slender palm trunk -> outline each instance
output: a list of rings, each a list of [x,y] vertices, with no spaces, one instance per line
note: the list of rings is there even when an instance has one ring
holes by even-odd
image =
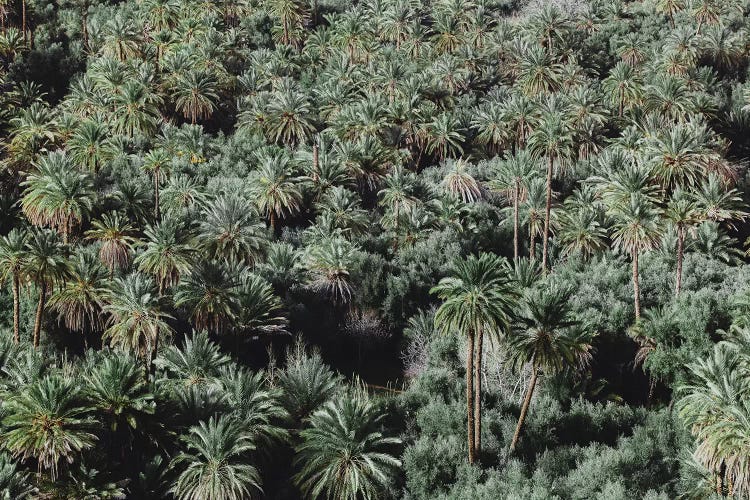
[[[276,222],[276,215],[275,213],[272,209],[269,214],[269,220],[270,228],[272,233],[275,234]]]
[[[481,380],[482,368],[483,342],[483,331],[479,330],[477,333],[474,357],[474,404],[474,450],[477,455],[481,453],[481,390],[482,384]]]
[[[514,260],[517,260],[519,256],[519,208],[520,186],[520,182],[516,177],[515,182],[513,200],[514,233]]]
[[[35,322],[33,334],[33,346],[35,349],[39,346],[40,338],[40,334],[44,310],[46,301],[47,293],[47,284],[43,282],[40,284],[39,299],[35,318]]]
[[[535,236],[533,232],[533,230],[530,226],[530,240],[529,255],[529,259],[532,261],[536,260],[535,259]]]
[[[89,38],[87,25],[88,13],[88,9],[86,6],[82,11],[82,31],[83,45],[85,50],[89,50]]]
[[[20,321],[20,279],[18,273],[14,273],[12,280],[13,308],[13,317],[14,339],[15,344],[19,344],[20,340],[20,329],[19,325]]]
[[[474,350],[475,338],[473,330],[468,332],[468,340],[466,364],[466,394],[467,406],[468,458],[469,463],[472,464],[475,462],[475,451],[474,447],[475,441],[474,430],[474,421],[475,417],[474,412]]]
[[[547,269],[548,253],[548,244],[550,228],[551,201],[552,195],[552,191],[551,187],[553,171],[554,155],[550,154],[548,158],[546,188],[546,195],[545,218],[544,225],[543,244],[542,267],[545,273]]]
[[[524,421],[525,421],[536,384],[538,375],[537,368],[532,361],[532,375],[522,406],[518,421],[510,446],[510,452],[514,452],[518,442]]]
[[[155,205],[154,210],[155,220],[158,222],[160,219],[160,195],[159,191],[160,177],[159,169],[155,169],[153,174],[154,192],[154,199]]]
[[[679,296],[681,288],[682,278],[682,273],[684,253],[684,228],[680,226],[677,231],[677,254],[676,277],[675,295]]]
[[[619,104],[618,113],[618,117],[622,119],[624,108],[624,89],[620,88]]]
[[[27,27],[26,6],[26,0],[22,0],[22,29],[24,41],[25,44],[27,41]]]
[[[316,174],[314,175],[317,175],[319,164],[319,147],[317,143],[317,141],[313,146],[312,152],[313,160],[313,170]]]
[[[637,323],[640,319],[640,314],[641,310],[640,297],[639,273],[638,266],[638,252],[634,252],[633,257],[632,277],[634,288],[634,296],[635,318]]]

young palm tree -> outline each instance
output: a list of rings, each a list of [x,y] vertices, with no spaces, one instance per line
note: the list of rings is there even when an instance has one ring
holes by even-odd
[[[104,311],[110,315],[109,326],[102,337],[113,346],[118,346],[127,352],[133,353],[144,361],[146,370],[150,372],[152,360],[158,351],[159,340],[171,333],[171,328],[165,321],[171,317],[165,311],[157,294],[153,281],[145,275],[136,273],[114,280],[112,289],[106,298],[108,303],[104,307]]]
[[[658,244],[661,233],[660,224],[660,211],[643,195],[633,193],[627,203],[615,206],[611,210],[611,215],[613,219],[612,236],[615,248],[629,254],[632,258],[635,315],[636,323],[640,318],[640,293],[638,261],[640,253],[649,250]]]
[[[485,332],[492,338],[500,337],[508,332],[518,296],[507,261],[493,254],[482,253],[479,257],[472,256],[455,262],[450,276],[442,279],[431,291],[444,301],[435,314],[435,326],[444,333],[457,332],[468,337],[466,368],[466,394],[467,398],[469,463],[474,463],[477,454],[481,449],[481,372],[483,341]]]
[[[89,431],[96,422],[88,416],[90,410],[85,404],[77,384],[71,379],[55,375],[50,375],[32,383],[19,392],[12,395],[5,401],[3,425],[6,430],[3,434],[4,446],[15,456],[24,460],[31,458],[37,460],[39,471],[48,470],[53,481],[57,478],[61,461],[73,462],[74,454],[94,446],[97,437]]]
[[[179,471],[179,475],[170,491],[179,500],[242,500],[262,492],[260,475],[256,467],[248,463],[248,456],[256,447],[243,423],[236,419],[225,415],[217,418],[212,417],[206,422],[200,422],[198,426],[191,427],[188,434],[179,437],[184,450],[171,461],[170,468]]]
[[[301,209],[302,197],[297,185],[297,179],[291,176],[291,161],[284,153],[276,154],[262,154],[258,157],[260,164],[258,170],[253,173],[253,182],[250,190],[261,213],[269,219],[269,223],[272,233],[276,228],[276,221],[295,214]]]
[[[556,164],[560,169],[571,155],[573,150],[573,139],[571,129],[560,114],[553,113],[544,117],[539,125],[530,136],[528,144],[530,151],[539,157],[546,157],[547,163],[546,186],[546,197],[545,220],[543,235],[542,269],[546,270],[548,259],[548,248],[550,233],[550,215],[552,199],[552,190],[553,172]]]
[[[54,152],[41,157],[37,164],[37,172],[30,174],[22,184],[26,188],[21,204],[23,211],[34,225],[50,226],[58,231],[63,237],[63,242],[67,244],[69,236],[75,224],[80,224],[85,217],[91,212],[94,201],[94,195],[93,184],[89,176],[76,170],[64,152]]]
[[[20,292],[21,282],[24,276],[25,262],[27,255],[26,240],[27,242],[27,233],[17,229],[13,229],[6,236],[0,237],[0,284],[4,284],[7,280],[11,280],[13,300],[13,329],[14,341],[17,345],[20,341]]]
[[[107,266],[110,276],[113,277],[115,270],[125,268],[130,262],[130,258],[133,247],[137,240],[134,236],[135,228],[118,212],[113,211],[103,214],[100,220],[92,220],[92,228],[84,233],[87,239],[100,241],[99,257],[103,264]]]
[[[531,292],[525,301],[525,313],[519,318],[522,326],[509,338],[510,363],[519,369],[530,363],[532,367],[532,374],[521,409],[518,422],[510,446],[511,453],[515,450],[533,395],[539,373],[554,374],[569,368],[579,369],[585,367],[591,359],[591,333],[578,328],[579,324],[572,316],[570,302],[572,291],[554,286],[547,289]]]
[[[361,498],[367,500],[382,498],[402,463],[393,456],[394,447],[400,444],[400,439],[386,437],[381,433],[379,422],[386,416],[369,398],[363,390],[358,390],[355,394],[342,396],[327,403],[310,417],[310,427],[300,432],[302,442],[296,449],[295,464],[301,469],[294,479],[304,494],[311,498],[318,498],[324,495],[329,498]]]
[[[23,273],[37,288],[39,296],[33,333],[33,344],[35,348],[39,345],[42,322],[49,290],[64,280],[68,273],[68,265],[65,255],[65,249],[56,234],[48,230],[37,230],[32,232],[30,237],[26,244],[27,257]]]

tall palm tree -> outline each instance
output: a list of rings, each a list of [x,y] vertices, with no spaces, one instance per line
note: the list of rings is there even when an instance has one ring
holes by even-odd
[[[505,194],[512,200],[514,237],[513,245],[514,251],[514,259],[519,259],[519,236],[520,228],[519,224],[520,204],[526,196],[527,187],[530,180],[537,172],[538,168],[537,162],[527,150],[521,150],[513,154],[508,154],[501,161],[494,165],[494,174],[489,183],[490,188]]]
[[[255,197],[258,208],[269,220],[269,224],[272,231],[276,230],[276,221],[295,214],[301,209],[302,197],[298,187],[297,179],[291,175],[291,160],[284,154],[280,152],[275,154],[261,154],[258,159],[260,163],[257,171],[252,174],[253,183],[250,189],[251,195]]]
[[[442,332],[457,332],[468,337],[468,344],[466,366],[466,391],[467,397],[469,462],[473,463],[481,447],[481,372],[483,341],[485,332],[492,338],[500,337],[508,332],[518,296],[511,272],[506,260],[493,254],[483,253],[477,257],[473,256],[455,261],[450,276],[442,279],[431,291],[444,301],[435,314],[435,326]]]
[[[13,394],[5,401],[3,425],[6,430],[2,435],[5,447],[16,457],[23,459],[33,458],[37,461],[39,470],[48,470],[53,482],[57,477],[61,460],[72,462],[74,454],[94,446],[97,437],[90,431],[96,422],[89,416],[89,410],[83,399],[78,385],[74,380],[56,375],[48,375]]]
[[[676,230],[677,234],[676,265],[675,295],[679,295],[681,287],[685,240],[686,234],[695,228],[696,225],[701,222],[700,212],[696,203],[690,198],[688,194],[680,189],[676,189],[672,194],[664,213],[666,219],[672,223]]]
[[[22,209],[32,223],[52,227],[62,234],[64,243],[67,244],[69,236],[75,224],[79,224],[92,210],[95,195],[92,181],[89,176],[76,170],[71,161],[64,152],[54,152],[41,157],[37,164],[37,172],[29,175],[22,185],[26,188],[21,203]]]
[[[50,308],[58,312],[59,319],[70,330],[80,332],[98,331],[103,325],[102,310],[104,297],[107,291],[104,285],[106,277],[106,272],[95,254],[81,247],[69,261],[69,270],[63,285],[50,296],[49,303]]]
[[[550,234],[550,215],[552,199],[552,188],[553,174],[555,166],[561,168],[570,157],[573,151],[573,138],[571,128],[560,114],[554,113],[545,116],[529,138],[528,144],[530,151],[538,157],[545,157],[547,161],[546,186],[546,197],[545,220],[543,235],[543,244],[542,267],[546,272],[548,257],[548,246]]]
[[[189,71],[180,75],[176,81],[174,90],[176,111],[180,112],[185,118],[190,120],[193,125],[199,120],[204,120],[210,118],[216,107],[216,103],[219,98],[217,91],[217,85],[214,76],[207,72],[201,71]]]
[[[122,269],[129,264],[133,247],[138,240],[134,237],[135,229],[119,212],[112,212],[104,213],[100,220],[92,220],[92,228],[85,233],[87,239],[100,241],[99,258],[109,268],[110,277],[114,276],[115,269]]]
[[[355,394],[342,396],[328,402],[310,417],[310,427],[300,432],[302,442],[296,449],[295,464],[301,469],[294,479],[306,496],[314,499],[324,495],[329,498],[361,498],[367,500],[382,498],[390,485],[401,463],[394,455],[395,447],[401,443],[399,439],[384,436],[380,430],[380,422],[385,416],[363,390],[358,390]]]
[[[261,479],[258,470],[248,462],[248,456],[256,447],[242,421],[224,415],[217,418],[212,417],[207,421],[190,428],[188,434],[181,436],[180,441],[185,450],[174,458],[170,464],[171,468],[180,472],[170,492],[181,500],[243,500],[261,492]]]
[[[39,294],[33,333],[33,344],[35,348],[39,345],[42,322],[49,290],[64,280],[68,273],[68,265],[65,255],[65,249],[56,234],[48,230],[37,230],[32,232],[29,239],[26,243],[27,258],[25,262],[24,274],[30,282],[36,286]]]
[[[152,360],[158,351],[159,340],[171,333],[171,328],[165,321],[171,317],[165,311],[152,280],[145,275],[135,273],[115,280],[112,288],[106,299],[107,303],[104,307],[104,311],[110,315],[109,326],[102,337],[113,346],[118,346],[127,352],[133,353],[144,361],[146,370],[150,372]]]
[[[649,250],[658,245],[660,234],[660,211],[652,202],[641,194],[633,193],[628,201],[612,208],[610,212],[613,219],[612,236],[615,248],[629,254],[632,260],[632,272],[634,291],[634,305],[636,323],[640,318],[641,306],[640,308],[639,262],[639,255],[643,252]]]
[[[8,280],[11,280],[13,300],[13,329],[14,341],[17,345],[20,341],[20,288],[27,256],[27,252],[26,243],[28,234],[16,228],[10,231],[6,236],[0,237],[0,283],[4,283]]]
[[[171,156],[163,149],[159,148],[150,151],[144,156],[141,168],[145,171],[150,173],[153,179],[154,213],[155,220],[159,221],[161,216],[160,211],[160,188],[162,177],[161,173],[169,174],[172,160]]]
[[[532,368],[532,373],[522,406],[515,432],[510,445],[510,452],[515,451],[540,372],[548,375],[560,372],[568,368],[580,369],[586,366],[591,358],[591,333],[579,327],[579,323],[572,315],[570,301],[572,290],[558,287],[553,285],[547,289],[542,289],[531,292],[524,302],[525,310],[519,319],[521,325],[509,339],[510,363],[519,369],[530,363]]]

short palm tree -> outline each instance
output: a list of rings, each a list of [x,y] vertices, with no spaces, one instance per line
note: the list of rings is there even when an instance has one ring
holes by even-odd
[[[6,430],[3,435],[4,446],[15,456],[24,459],[33,458],[37,461],[39,470],[48,470],[52,480],[57,478],[61,461],[72,462],[76,454],[95,445],[96,437],[90,431],[95,422],[89,415],[90,410],[86,405],[79,388],[74,380],[56,375],[50,375],[32,383],[5,401],[3,425]]]
[[[300,432],[302,442],[296,449],[295,464],[301,469],[294,479],[304,494],[311,498],[322,497],[340,499],[362,498],[367,500],[381,498],[387,491],[401,463],[394,456],[394,447],[400,444],[400,439],[387,437],[381,433],[379,423],[386,416],[361,389],[355,394],[342,396],[327,403],[310,417],[310,427]]]
[[[431,291],[444,301],[435,314],[435,324],[437,329],[445,333],[457,332],[468,337],[466,368],[466,394],[467,398],[469,463],[473,463],[481,447],[481,375],[483,340],[485,332],[491,338],[500,338],[508,332],[518,296],[509,265],[506,260],[493,254],[483,253],[477,257],[473,256],[455,261],[450,276],[442,279]]]
[[[335,305],[345,306],[351,303],[355,289],[354,283],[352,283],[350,275],[357,249],[355,245],[342,237],[334,236],[313,244],[309,249],[305,265],[308,271],[310,279],[310,287],[318,292]]]
[[[112,212],[104,213],[100,220],[92,220],[92,228],[85,233],[87,239],[95,240],[100,242],[99,257],[109,271],[110,277],[114,276],[115,270],[125,268],[129,264],[133,247],[137,240],[135,236],[135,228],[129,223],[127,219],[118,212]]]
[[[23,273],[25,267],[27,233],[17,229],[13,229],[6,235],[0,238],[0,283],[4,284],[7,280],[11,280],[13,300],[13,330],[14,340],[17,345],[20,341],[20,290]]]
[[[42,322],[49,291],[64,280],[68,273],[68,265],[65,255],[65,249],[56,233],[46,230],[34,230],[26,244],[27,258],[25,262],[25,267],[23,272],[27,279],[37,287],[39,296],[35,319],[33,334],[33,344],[35,348],[39,345]]]
[[[183,385],[200,386],[215,382],[219,376],[221,369],[227,367],[231,360],[229,357],[221,353],[218,345],[211,341],[206,331],[194,332],[186,337],[183,346],[179,347],[174,345],[170,346],[162,352],[155,362],[159,369],[167,372],[170,376],[170,380],[179,381]]]
[[[170,491],[178,500],[242,500],[251,497],[261,491],[261,479],[258,470],[248,462],[248,456],[256,447],[242,421],[226,416],[222,416],[218,418],[212,417],[207,421],[191,428],[186,435],[181,436],[180,441],[185,450],[176,456],[169,466],[180,473]]]
[[[56,152],[42,156],[37,165],[37,172],[30,174],[24,183],[25,189],[21,205],[23,210],[33,224],[52,227],[62,234],[64,243],[67,244],[69,236],[75,225],[80,223],[91,212],[94,201],[94,193],[92,181],[88,175],[78,171],[64,152]]]
[[[146,369],[150,371],[152,360],[157,352],[160,339],[171,334],[171,328],[166,322],[170,317],[165,311],[154,284],[151,278],[143,274],[135,273],[114,280],[111,292],[107,296],[104,311],[109,314],[109,325],[102,338],[108,341],[110,345],[119,347],[128,352],[133,353],[144,361]]]
[[[515,450],[533,395],[539,373],[552,374],[560,372],[568,368],[581,368],[586,366],[591,358],[591,333],[579,327],[579,323],[572,315],[570,301],[573,291],[552,285],[549,289],[532,291],[525,300],[525,312],[519,317],[520,325],[508,340],[510,354],[509,362],[519,369],[530,363],[532,367],[532,373],[522,406],[515,432],[510,445],[511,453]]]
[[[611,236],[613,240],[615,248],[629,254],[632,260],[634,295],[634,306],[636,323],[640,318],[641,307],[640,300],[639,267],[639,255],[643,252],[649,250],[658,245],[661,234],[660,223],[660,212],[649,199],[640,194],[634,193],[627,202],[617,205],[610,210],[613,221],[612,232]]]

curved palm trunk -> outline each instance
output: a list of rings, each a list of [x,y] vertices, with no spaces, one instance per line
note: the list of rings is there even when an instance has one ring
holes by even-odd
[[[681,288],[682,278],[682,273],[684,253],[684,228],[678,226],[677,237],[677,255],[676,276],[675,295],[679,296]]]
[[[481,390],[482,384],[481,379],[483,348],[483,333],[480,329],[477,334],[474,356],[474,371],[473,375],[474,379],[474,441],[474,452],[478,455],[481,451]]]
[[[552,193],[551,187],[554,161],[554,155],[550,154],[548,160],[546,186],[546,195],[545,218],[544,225],[543,244],[542,267],[545,273],[547,269],[548,251],[548,245],[550,226],[551,203]]]
[[[13,278],[12,284],[13,304],[13,318],[14,338],[14,342],[19,345],[20,339],[20,329],[19,325],[20,321],[20,281],[18,273],[14,273]]]
[[[514,452],[518,442],[523,424],[527,415],[537,380],[538,374],[536,366],[533,365],[532,375],[523,403],[516,428],[510,445],[510,452]]]
[[[520,184],[517,178],[515,180],[513,200],[514,234],[514,260],[517,260],[519,256],[519,210]]]
[[[40,334],[43,315],[44,310],[46,302],[47,290],[47,284],[43,282],[40,286],[39,299],[36,313],[35,318],[35,322],[33,334],[33,346],[35,349],[39,346],[40,340]]]
[[[634,288],[634,300],[635,316],[636,322],[639,321],[641,309],[640,298],[639,272],[638,265],[638,254],[636,251],[633,255],[632,273],[632,277]]]
[[[467,406],[468,460],[471,465],[475,462],[475,451],[474,446],[475,442],[474,427],[474,421],[475,417],[474,412],[474,349],[475,340],[474,331],[468,332],[468,340],[466,366],[466,394]]]

